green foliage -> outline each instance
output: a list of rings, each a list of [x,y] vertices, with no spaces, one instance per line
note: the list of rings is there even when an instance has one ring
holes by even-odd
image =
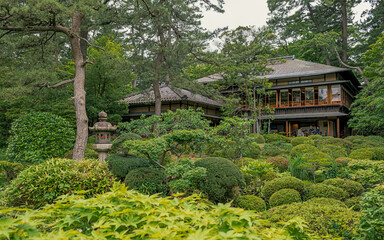
[[[207,172],[207,176],[206,177],[199,187],[208,197],[211,201],[216,203],[219,202],[227,202],[235,198],[241,188],[245,185],[243,176],[241,172],[236,165],[227,159],[223,158],[216,158],[212,157],[210,158],[206,158],[196,161],[195,166],[200,167],[206,168]]]
[[[265,139],[263,135],[259,134],[252,133],[248,135],[250,136],[248,137],[250,137],[252,142],[255,142],[259,144],[263,144],[265,143]]]
[[[122,122],[118,123],[117,127],[119,132],[127,132],[136,134],[143,137],[153,137],[155,134],[153,132],[155,124],[156,126],[161,120],[160,116],[155,115],[149,116],[151,117],[146,117],[145,115],[141,115],[140,119],[132,120],[129,122]]]
[[[265,144],[263,149],[262,151],[262,155],[265,156],[272,157],[282,155],[288,155],[290,152],[292,148],[292,144],[280,141],[278,142],[274,142]]]
[[[52,159],[38,165],[34,165],[21,172],[8,186],[4,192],[6,204],[10,206],[25,206],[33,208],[37,208],[49,203],[53,203],[59,195],[67,194],[71,194],[77,191],[86,191],[86,196],[88,197],[105,192],[113,185],[114,181],[113,175],[109,171],[107,165],[96,160],[86,160],[78,161],[67,159]]]
[[[334,198],[316,197],[308,200],[305,202],[311,203],[323,205],[337,206],[346,208],[349,207],[345,201],[345,203],[339,200],[334,199]],[[347,201],[349,200],[348,198]]]
[[[243,195],[241,196],[240,196],[235,200],[234,205],[237,207],[243,208],[247,210],[253,210],[257,212],[261,212],[266,210],[266,205],[265,201],[261,198],[253,195]]]
[[[291,143],[293,146],[294,147],[301,144],[305,144],[314,145],[314,141],[311,139],[307,137],[293,137],[295,138],[291,138]]]
[[[115,139],[113,140],[112,145],[112,150],[117,153],[121,153],[122,151],[125,155],[126,153],[123,152],[124,148],[123,147],[123,143],[128,140],[138,140],[142,138],[137,134],[133,133],[123,133]]]
[[[354,197],[359,196],[363,193],[364,189],[362,185],[360,183],[347,179],[333,178],[335,179],[328,179],[321,183],[330,185],[341,188],[347,192],[349,196],[347,197]]]
[[[166,183],[165,185],[166,177],[164,171],[157,168],[145,167],[137,168],[131,171],[127,174],[124,182],[129,189],[133,189],[138,191],[142,193],[151,195],[157,193],[161,193],[165,195],[166,193]]]
[[[206,176],[206,169],[202,167],[196,167],[194,162],[188,159],[182,159],[174,163],[168,164],[165,173],[168,179],[168,185],[170,188],[171,193],[183,193],[190,194],[196,191],[203,180]]]
[[[277,178],[267,182],[262,190],[262,194],[264,198],[264,199],[269,200],[270,197],[276,192],[282,189],[293,189],[297,191],[301,194],[303,192],[304,188],[304,182],[299,179],[292,177],[283,177],[281,178]]]
[[[320,184],[314,184],[310,186],[309,186],[308,190],[305,195],[306,200],[307,199],[315,198],[320,198],[322,197],[327,198],[331,198],[343,201],[347,198],[348,198],[349,194],[344,190],[341,188],[326,184]]]
[[[320,151],[330,156],[331,159],[335,159],[340,157],[344,157],[348,156],[348,153],[346,148],[340,145],[334,145],[336,144],[329,145],[331,144],[327,144],[325,145],[321,145],[318,147],[319,151]]]
[[[359,219],[359,214],[344,207],[337,205],[332,205],[310,202],[304,202],[302,203],[295,203],[280,206],[270,209],[263,213],[263,218],[269,220],[279,226],[281,226],[279,222],[282,221],[286,221],[295,217],[300,217],[307,223],[309,228],[314,234],[322,239],[325,239],[331,237],[335,238],[352,239],[357,235]]]
[[[323,145],[333,145],[340,146],[344,147],[348,153],[353,146],[353,144],[352,142],[345,139],[331,137],[329,136],[325,136],[327,137],[322,137],[318,139],[315,140],[315,143],[316,147],[321,148],[322,148]]]
[[[376,147],[372,148],[369,148],[369,150],[373,152],[373,155],[372,160],[384,160],[384,147]]]
[[[384,239],[384,185],[378,185],[373,189],[365,194],[364,195],[362,201],[362,210],[361,214],[359,227],[360,231],[360,237],[363,239]]]
[[[6,161],[0,161],[0,187],[7,184],[17,176],[24,168],[22,164],[18,163],[14,163]]]
[[[68,150],[72,148],[75,140],[75,133],[70,124],[63,118],[50,113],[38,112],[27,114],[13,123],[10,132],[9,142],[6,154],[9,161],[23,163],[23,164],[38,163],[42,162],[47,159],[53,157],[59,157],[65,154]]]
[[[374,155],[373,151],[370,151],[370,149],[362,148],[364,149],[358,149],[354,150],[350,153],[349,157],[353,159],[364,160],[364,159],[368,160],[372,160]]]
[[[112,174],[121,180],[124,180],[127,174],[131,171],[135,169],[145,167],[149,167],[151,166],[150,162],[146,159],[144,159],[134,156],[122,156],[113,154],[108,156],[105,160],[108,164],[110,169],[111,169]]]
[[[359,197],[353,197],[346,200],[345,201],[346,206],[351,209],[355,211],[361,211],[362,205],[362,196],[357,196]]]
[[[318,151],[315,146],[307,144],[301,144],[292,148],[290,155],[291,159],[296,157],[300,155],[306,155],[304,154],[309,153],[318,152]]]
[[[21,214],[16,217],[2,218],[0,236],[5,239],[8,235],[11,239],[43,238],[48,239],[78,239],[110,239],[226,239],[230,238],[247,239],[307,239],[312,237],[306,231],[305,223],[297,219],[290,220],[277,229],[268,229],[267,222],[261,223],[257,214],[248,211],[231,207],[227,204],[213,205],[205,202],[197,196],[193,196],[185,198],[161,198],[157,196],[146,196],[133,191],[128,191],[124,186],[115,184],[112,191],[101,195],[96,198],[85,199],[81,196],[67,196],[57,202],[42,209]]]
[[[276,168],[281,172],[284,172],[288,170],[288,168],[289,162],[287,158],[283,157],[269,157],[271,158],[267,158],[268,163],[269,162]]]
[[[384,178],[383,174],[381,174],[384,170],[384,161],[357,160],[350,160],[346,169],[346,177],[347,177],[362,184],[362,185],[366,187],[370,187],[377,184],[381,184],[384,183]]]
[[[266,144],[267,143],[278,142],[283,142],[290,143],[290,139],[287,137],[283,135],[277,134],[265,134],[263,135],[265,139]]]
[[[209,137],[204,131],[200,129],[194,130],[175,130],[163,136],[163,137],[167,142],[167,147],[172,154],[176,155],[178,160],[185,152],[189,151],[196,153],[202,153],[202,151],[209,139]]]
[[[126,152],[134,154],[140,154],[146,157],[152,161],[156,164],[160,165],[163,163],[165,155],[167,151],[167,141],[162,137],[159,137],[151,139],[132,140],[128,140],[123,143],[123,147]]]
[[[250,161],[245,164],[245,166],[241,167],[241,171],[246,179],[264,179],[264,177],[267,173],[272,172],[273,172],[273,165],[270,163],[264,160],[253,160],[255,161]]]
[[[306,159],[302,156],[304,155],[298,155],[298,156],[291,158],[290,159],[288,165],[288,169],[291,174],[295,177],[304,180],[311,180],[313,176],[313,174],[307,169],[303,168],[302,166],[305,162]]]
[[[244,157],[256,159],[260,156],[261,150],[257,143],[256,142],[252,142],[248,144],[244,151],[243,156]]]
[[[285,204],[290,204],[295,202],[299,202],[301,201],[301,197],[299,192],[293,189],[282,189],[272,194],[272,195],[269,200],[269,203],[270,207],[274,207],[279,206]]]
[[[322,152],[314,151],[316,152],[309,152],[305,153],[303,157],[304,161],[298,166],[305,169],[307,169],[310,173],[311,171],[313,178],[315,184],[316,182],[316,178],[317,176],[316,171],[323,169],[332,165],[334,163],[333,162],[328,155]]]

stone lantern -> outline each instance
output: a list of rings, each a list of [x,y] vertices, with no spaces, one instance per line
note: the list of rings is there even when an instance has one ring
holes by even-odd
[[[96,122],[93,127],[89,127],[89,130],[92,131],[96,132],[96,137],[95,144],[91,148],[98,152],[99,159],[102,163],[103,162],[107,156],[108,151],[110,150],[112,146],[111,141],[111,132],[115,131],[117,127],[112,125],[111,123],[107,122],[107,115],[108,114],[103,111],[98,114],[99,118],[99,122]]]

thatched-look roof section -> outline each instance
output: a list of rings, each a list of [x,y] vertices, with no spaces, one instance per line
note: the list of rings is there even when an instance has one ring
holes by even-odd
[[[223,105],[219,102],[206,97],[199,94],[195,94],[187,90],[169,86],[165,85],[160,87],[161,101],[164,102],[187,101],[219,107]],[[132,105],[141,104],[148,104],[156,102],[154,96],[154,91],[149,89],[143,91],[131,94],[126,97],[123,101],[128,103]]]

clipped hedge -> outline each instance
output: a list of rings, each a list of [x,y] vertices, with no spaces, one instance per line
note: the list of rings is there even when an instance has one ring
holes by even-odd
[[[347,179],[336,178],[332,179],[328,179],[321,183],[331,185],[342,189],[347,192],[349,196],[347,197],[354,197],[359,196],[363,193],[364,189],[362,185],[358,182]]]
[[[271,158],[267,158],[268,163],[269,162],[281,172],[284,172],[288,170],[289,160],[287,158],[283,157],[269,157]]]
[[[255,142],[251,142],[246,148],[243,154],[243,157],[251,158],[256,159],[260,156],[261,150],[257,143]]]
[[[110,168],[112,173],[118,178],[121,180],[124,180],[127,174],[132,170],[143,167],[149,167],[152,165],[148,159],[143,159],[132,155],[130,156],[122,156],[114,154],[109,156],[108,156],[105,161],[107,162]]]
[[[328,145],[321,145],[318,147],[319,151],[320,151],[330,156],[332,160],[333,159],[334,159],[342,157],[346,157],[348,156],[348,152],[346,148],[342,146],[338,145],[332,145],[326,144]]]
[[[243,176],[240,170],[234,163],[229,160],[224,158],[219,158],[212,157],[200,159],[194,163],[196,167],[202,167],[207,169],[207,175],[205,179],[199,185],[199,189],[205,193],[211,201],[216,203],[221,202],[221,203],[230,201],[236,197],[238,193],[239,189],[243,188],[245,184]]]
[[[308,200],[305,202],[311,203],[327,205],[344,207],[345,208],[349,207],[347,204],[339,200],[332,198],[316,197]]]
[[[296,157],[299,156],[303,155],[310,152],[316,152],[318,151],[316,147],[312,145],[308,144],[301,144],[292,148],[290,155],[291,159]]]
[[[295,203],[279,206],[268,210],[262,213],[261,214],[263,218],[272,221],[277,227],[281,226],[281,222],[287,221],[297,217],[299,217],[305,221],[309,229],[322,239],[328,239],[330,236],[334,238],[353,239],[358,234],[359,213],[353,211],[344,207],[336,205],[329,205],[311,202],[305,202],[301,203]]]
[[[264,199],[269,200],[270,197],[276,192],[282,189],[293,189],[297,191],[301,194],[303,192],[304,188],[304,183],[302,180],[292,177],[282,177],[284,178],[279,178],[273,179],[273,180],[266,183],[262,190],[262,194],[264,198]]]
[[[374,152],[370,149],[362,148],[363,149],[358,149],[354,150],[350,153],[349,157],[353,159],[364,160],[372,160],[374,156]]]
[[[156,168],[146,167],[141,167],[143,168],[138,168],[131,171],[127,174],[124,181],[127,187],[130,189],[136,190],[144,194],[152,194],[159,193],[166,194],[166,177],[164,171],[160,169]]]
[[[252,134],[249,134],[250,139],[251,137],[252,142],[255,142],[259,144],[264,144],[265,142],[265,137],[264,139],[263,135],[254,133],[250,133]]]
[[[365,188],[372,187],[377,184],[383,184],[384,182],[384,175],[382,174],[384,171],[384,161],[359,160],[350,160],[346,168],[346,176],[349,178],[362,184]]]
[[[283,135],[277,134],[265,134],[263,135],[266,143],[279,142],[284,142],[289,143],[290,141],[291,140],[287,137]]]
[[[241,195],[243,196],[239,196],[234,203],[235,206],[238,207],[243,208],[247,210],[253,210],[257,212],[261,212],[266,210],[266,205],[265,201],[261,198],[253,195]]]
[[[347,198],[349,194],[341,188],[330,185],[319,183],[321,184],[314,184],[308,187],[308,191],[306,193],[306,199],[317,198],[322,198],[320,197],[328,198],[332,198],[343,201]]]
[[[357,196],[359,197],[353,197],[346,200],[345,203],[347,207],[355,211],[360,211],[362,207],[362,196]]]
[[[28,114],[13,122],[10,131],[10,136],[8,140],[9,144],[6,153],[7,159],[12,162],[18,162],[24,164],[33,164],[40,163],[52,157],[62,157],[68,150],[72,149],[75,141],[75,131],[69,122],[65,119],[52,113],[42,112],[36,112]]]
[[[305,144],[314,145],[314,141],[311,139],[307,137],[293,137],[295,138],[291,138],[291,143],[293,146],[294,147],[301,144]]]
[[[65,194],[72,194],[77,191],[86,190],[86,196],[90,197],[94,195],[108,191],[114,182],[114,178],[108,169],[107,165],[96,160],[87,160],[77,161],[70,159],[52,159],[38,165],[34,165],[21,172],[10,184],[4,191],[5,201],[8,206],[25,206],[31,208],[37,208],[49,203],[53,203],[58,196]]]
[[[285,204],[290,204],[295,202],[299,202],[301,201],[301,197],[299,192],[293,189],[282,189],[272,194],[272,195],[269,200],[269,204],[272,208],[273,207],[279,206]]]
[[[124,133],[119,136],[114,140],[113,139],[112,145],[112,149],[113,151],[118,153],[127,154],[127,152],[123,147],[123,143],[128,140],[137,140],[141,139],[140,135],[134,133],[128,132],[130,133]]]
[[[384,160],[384,147],[377,147],[373,148],[368,149],[373,152],[373,156],[372,160]]]
[[[292,146],[290,143],[282,142],[271,142],[273,143],[268,143],[264,145],[264,147],[262,151],[262,155],[264,156],[271,157],[284,155],[288,155],[290,152],[292,148]]]

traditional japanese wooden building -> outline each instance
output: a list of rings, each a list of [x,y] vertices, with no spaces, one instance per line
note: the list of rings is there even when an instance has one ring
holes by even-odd
[[[175,111],[176,109],[201,108],[204,113],[204,117],[210,120],[213,124],[217,124],[221,118],[220,108],[222,105],[221,103],[199,94],[195,94],[187,90],[166,85],[160,87],[160,91],[162,104],[161,108],[162,112],[166,112],[169,110]],[[123,115],[123,121],[127,121],[139,118],[142,114],[149,116],[155,114],[155,105],[154,90],[147,90],[128,95],[123,101],[129,103],[129,113]]]
[[[268,90],[272,92],[265,100],[266,104],[275,109],[272,119],[271,127],[272,131],[285,134],[288,136],[295,136],[299,128],[308,129],[311,124],[314,127],[319,126],[321,134],[325,136],[344,137],[350,135],[351,131],[347,126],[347,122],[349,118],[349,109],[361,85],[351,70],[343,68],[336,67],[290,58],[284,60],[267,66],[273,70],[270,74],[263,76],[257,76],[260,78],[268,78],[274,85]],[[215,74],[197,80],[205,84],[216,81],[221,78],[220,74]],[[261,118],[268,119],[268,115]]]

